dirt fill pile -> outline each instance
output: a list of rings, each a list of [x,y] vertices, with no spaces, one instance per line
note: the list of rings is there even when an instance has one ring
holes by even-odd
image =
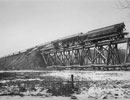
[[[44,61],[42,57],[42,55],[41,55],[39,50],[35,48],[28,50],[25,52],[24,52],[17,54],[1,58],[0,59],[0,70],[21,70],[25,69],[36,70],[44,69],[45,65]]]

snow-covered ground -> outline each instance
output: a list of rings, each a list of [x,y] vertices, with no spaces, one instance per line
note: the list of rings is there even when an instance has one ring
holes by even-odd
[[[0,100],[70,100],[70,97],[54,97],[56,96],[50,97],[45,97],[47,98],[43,97],[29,96],[22,97],[18,96],[2,96],[1,95]]]
[[[77,80],[78,78],[79,82],[81,80],[85,80],[83,81],[88,80],[107,80],[105,79],[109,80],[107,79],[114,80],[130,80],[130,72],[128,71],[80,71],[74,70],[76,71],[70,70],[66,70],[62,71],[54,71],[50,72],[47,74],[43,74],[40,76],[49,76],[47,75],[52,76],[59,77],[67,79],[69,79],[73,73],[75,79]]]
[[[59,77],[67,79],[70,78],[71,75],[73,74],[75,78],[76,78],[83,80],[81,79],[85,80],[83,79],[88,80],[104,80],[108,79],[117,80],[130,80],[130,72],[128,71],[87,71],[71,70],[67,70],[57,71],[53,70],[55,71],[51,71],[45,70],[47,71],[41,70],[35,70],[37,71],[33,70],[15,70],[11,71],[0,71],[0,73],[6,73],[4,72],[9,73],[41,73],[40,76],[50,76]]]
[[[45,97],[47,98],[41,97],[27,96],[23,97],[17,96],[2,96],[1,95],[0,100],[75,100],[70,98],[71,97],[54,97],[56,96],[50,97]],[[83,98],[77,99],[80,100],[101,100],[101,99],[87,98],[81,97]],[[128,97],[128,99],[124,98],[125,99],[122,98],[120,99],[105,99],[108,100],[130,100]]]
[[[103,99],[110,100],[130,100],[130,72],[128,71],[90,71],[72,70],[52,71],[35,71],[29,70],[31,71],[27,71],[23,70],[25,71],[7,71],[9,72],[0,71],[0,74],[4,76],[0,81],[0,85],[3,85],[0,87],[0,91],[1,97],[0,95],[0,100],[42,100],[69,100],[75,99],[78,100],[93,100],[97,99],[99,100]],[[49,89],[53,88],[57,89],[53,92],[57,91],[66,89],[64,88],[68,88],[70,87],[65,87],[67,83],[62,82],[64,81],[71,81],[71,75],[75,76],[74,77],[75,87],[78,86],[79,90],[75,92],[68,97],[65,97],[60,95],[60,97],[56,97],[51,94],[54,94],[46,91],[48,91],[48,86],[46,85],[50,85]],[[62,89],[57,85],[54,83],[50,84],[50,80],[51,81],[58,81],[62,83],[58,83],[59,85],[61,84]],[[11,75],[14,74],[15,76]],[[47,87],[46,89],[45,86],[47,86]],[[18,96],[13,96],[16,95]]]

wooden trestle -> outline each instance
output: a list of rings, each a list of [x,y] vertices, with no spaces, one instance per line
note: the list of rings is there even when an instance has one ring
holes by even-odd
[[[59,68],[86,68],[101,69],[105,70],[110,69],[124,69],[128,70],[129,68],[130,56],[129,58],[130,52],[130,38],[121,38],[123,39],[111,40],[101,41],[94,43],[89,43],[77,44],[70,46],[66,48],[53,48],[55,47],[49,48],[41,49],[41,53],[44,60],[46,64],[46,66],[55,66],[57,69],[59,65]],[[119,44],[126,43],[127,45],[127,46],[124,52],[124,55],[122,55],[121,51],[119,48]],[[62,67],[63,66],[65,67]]]

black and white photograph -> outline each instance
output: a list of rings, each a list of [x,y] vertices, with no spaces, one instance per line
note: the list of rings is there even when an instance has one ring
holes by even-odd
[[[130,0],[0,0],[0,100],[130,100]]]

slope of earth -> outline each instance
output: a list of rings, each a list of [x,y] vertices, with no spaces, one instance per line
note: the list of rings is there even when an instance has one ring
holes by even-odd
[[[45,64],[40,53],[40,51],[39,51],[35,48],[28,50],[25,52],[20,53],[20,52],[17,54],[1,58],[0,59],[0,70],[18,70],[27,69],[31,70],[30,69],[32,70],[43,69],[43,68],[45,65]]]

